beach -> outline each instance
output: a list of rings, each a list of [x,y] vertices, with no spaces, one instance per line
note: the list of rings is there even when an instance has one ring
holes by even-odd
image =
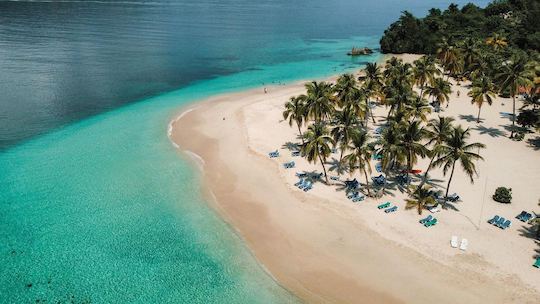
[[[476,123],[477,108],[467,95],[467,83],[454,84],[449,106],[438,114],[454,117],[459,124],[472,130],[472,139],[487,145],[481,153],[485,160],[477,165],[479,174],[473,185],[462,171],[456,170],[450,193],[458,192],[462,200],[453,207],[438,213],[439,225],[428,229],[417,222],[429,212],[420,215],[414,210],[404,210],[406,194],[396,188],[380,199],[369,198],[359,203],[352,203],[337,186],[318,183],[307,193],[293,186],[298,180],[294,173],[304,171],[321,171],[320,164],[308,164],[306,160],[292,156],[285,146],[287,142],[298,142],[296,129],[282,119],[283,105],[290,97],[304,92],[304,81],[278,86],[267,86],[268,94],[261,88],[215,96],[186,107],[171,122],[170,140],[178,147],[181,156],[190,160],[199,168],[205,198],[244,241],[258,261],[278,283],[308,303],[457,303],[538,303],[540,299],[540,283],[538,269],[531,267],[538,244],[525,232],[528,225],[513,219],[522,210],[536,210],[540,193],[537,184],[540,179],[540,155],[526,141],[518,142],[510,140],[505,126],[509,124],[507,113],[511,111],[511,100],[497,97],[492,106],[483,105],[481,124]],[[490,196],[498,186],[512,187],[513,201],[510,205],[494,202]],[[502,230],[487,223],[497,213],[513,220],[510,229]],[[450,247],[450,238],[454,235],[469,239],[469,248],[465,251]],[[376,124],[369,124],[372,131],[383,122],[387,112],[385,107],[379,106],[374,109]],[[443,190],[447,179],[440,168],[429,171],[432,178]],[[400,209],[389,215],[377,209],[376,205],[389,200]],[[429,159],[420,159],[415,168],[426,170]],[[295,160],[296,169],[284,169],[282,163]],[[280,158],[270,159],[267,152],[280,150]],[[341,179],[356,178],[364,182],[363,176],[351,176],[347,173]],[[405,61],[412,61],[416,56],[402,56]],[[373,176],[378,175],[372,161]]]

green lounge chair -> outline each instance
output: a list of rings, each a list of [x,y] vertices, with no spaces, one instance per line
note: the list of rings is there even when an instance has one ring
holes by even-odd
[[[438,221],[436,218],[433,218],[432,220],[425,223],[424,226],[426,227],[430,227],[436,225]]]
[[[390,206],[390,202],[386,202],[376,207],[379,209],[383,209],[386,208]]]
[[[540,268],[540,256],[538,259],[537,257],[535,264],[533,264],[533,267]]]

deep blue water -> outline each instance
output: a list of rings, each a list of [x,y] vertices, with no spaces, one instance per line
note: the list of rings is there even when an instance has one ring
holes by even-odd
[[[201,199],[197,175],[180,157],[167,138],[167,124],[182,105],[216,94],[258,86],[262,83],[283,82],[327,75],[359,67],[366,61],[377,60],[378,54],[354,60],[344,55],[352,45],[376,47],[383,29],[405,9],[422,15],[429,7],[447,5],[449,1],[307,1],[209,1],[106,2],[0,2],[0,303],[35,303],[44,299],[49,303],[172,303],[293,303],[298,301],[266,274],[233,232]]]

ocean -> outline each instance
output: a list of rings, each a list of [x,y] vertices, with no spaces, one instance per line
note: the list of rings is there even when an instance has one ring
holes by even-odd
[[[422,16],[430,7],[446,7],[451,1],[402,1],[324,0],[268,1],[227,0],[172,1],[0,1],[0,303],[294,303],[299,301],[279,284],[258,264],[240,238],[201,198],[198,172],[182,159],[167,137],[168,124],[184,105],[221,93],[351,71],[379,58],[380,54],[354,58],[345,55],[352,46],[377,47],[382,32],[405,9]],[[484,6],[488,1],[473,1]]]

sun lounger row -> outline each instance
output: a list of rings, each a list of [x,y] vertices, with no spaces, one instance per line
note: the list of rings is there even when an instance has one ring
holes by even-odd
[[[525,211],[523,211],[517,216],[516,217],[517,219],[523,222],[526,222],[530,220],[533,216],[532,214]]]
[[[428,215],[427,217],[420,220],[419,223],[425,226],[425,227],[429,227],[433,226],[437,224],[438,220],[431,215]]]
[[[493,225],[502,229],[505,229],[511,226],[511,221],[504,218],[505,217],[500,217],[497,215],[496,215],[491,219],[487,222]]]
[[[391,208],[391,204],[390,202],[386,202],[376,207],[379,209],[385,209],[384,211],[387,213],[391,213],[397,211],[398,207],[396,206],[392,206]]]
[[[279,151],[277,150],[275,151],[273,151],[269,153],[268,154],[270,158],[275,158],[279,157]]]
[[[287,169],[294,168],[295,166],[295,162],[293,161],[285,163],[283,165],[285,169]]]
[[[352,180],[347,180],[344,182],[347,189],[348,190],[354,190],[358,188],[360,184],[359,183],[356,178]]]
[[[302,178],[296,183],[295,182],[295,186],[299,188],[300,189],[304,190],[306,192],[312,189],[313,188],[313,184],[312,181]]]

